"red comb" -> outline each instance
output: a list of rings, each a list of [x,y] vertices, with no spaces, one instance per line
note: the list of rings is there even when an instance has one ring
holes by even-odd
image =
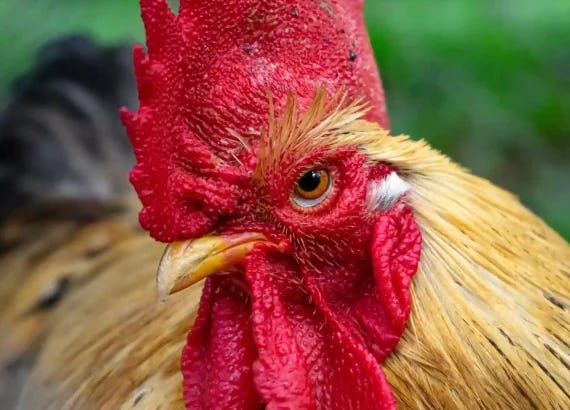
[[[141,223],[157,240],[170,241],[197,236],[209,231],[221,215],[226,215],[237,207],[239,187],[247,172],[242,163],[251,163],[251,152],[245,147],[255,147],[268,118],[269,104],[266,92],[271,91],[277,108],[282,107],[288,90],[296,95],[301,109],[308,107],[317,88],[324,85],[330,96],[342,87],[352,98],[365,97],[371,108],[366,117],[388,129],[383,91],[362,18],[363,0],[273,0],[181,0],[179,15],[173,14],[165,0],[140,0],[141,10],[146,31],[148,55],[138,46],[134,49],[134,60],[141,108],[135,113],[123,112],[122,117],[135,151],[137,163],[131,174],[131,180],[142,202]]]

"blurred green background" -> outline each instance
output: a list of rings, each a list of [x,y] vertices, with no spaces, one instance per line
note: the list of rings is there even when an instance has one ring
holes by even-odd
[[[524,203],[544,218],[566,237],[570,238],[570,46],[570,0],[367,0],[366,19],[385,85],[393,132],[410,134],[416,138],[423,138],[473,171],[518,194]],[[0,95],[4,95],[7,83],[31,64],[35,50],[43,42],[68,32],[89,33],[103,42],[144,40],[136,0],[0,0]]]

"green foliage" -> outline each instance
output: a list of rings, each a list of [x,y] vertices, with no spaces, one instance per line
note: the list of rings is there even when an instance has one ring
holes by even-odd
[[[479,0],[393,0],[371,1],[367,5],[367,22],[384,81],[393,131],[427,139],[430,143],[475,172],[518,194],[525,203],[568,238],[570,233],[570,150],[570,2],[566,0],[534,1],[503,0],[494,2]]]
[[[116,42],[120,40],[143,40],[143,28],[139,16],[137,1],[133,0],[1,0],[0,5],[0,50],[2,50],[2,61],[0,61],[0,89],[4,90],[7,82],[31,64],[35,52],[38,46],[49,40],[67,33],[83,33],[90,34],[101,41],[110,42]]]
[[[386,89],[393,132],[426,139],[435,146],[472,170],[517,193],[528,206],[543,217],[566,237],[570,238],[570,147],[570,0],[497,0],[367,0],[366,18]],[[0,90],[31,63],[35,49],[47,40],[69,32],[85,32],[105,42],[143,39],[137,2],[132,0],[4,0],[0,2]]]

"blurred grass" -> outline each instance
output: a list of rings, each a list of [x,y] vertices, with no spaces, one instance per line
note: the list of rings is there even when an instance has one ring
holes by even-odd
[[[518,194],[527,205],[544,218],[566,237],[570,238],[570,91],[570,0],[453,0],[367,0],[366,19],[385,85],[393,131],[427,139],[430,143],[475,172]],[[35,50],[41,43],[68,32],[82,32],[108,43],[124,40],[143,40],[137,0],[3,0],[0,4],[0,96],[9,81],[30,64]]]
[[[518,194],[525,204],[543,217],[566,237],[570,237],[570,63],[570,1],[508,0],[491,1],[483,0],[421,0],[375,1],[368,1],[366,17],[386,88],[393,130],[428,139],[432,144],[475,172]]]

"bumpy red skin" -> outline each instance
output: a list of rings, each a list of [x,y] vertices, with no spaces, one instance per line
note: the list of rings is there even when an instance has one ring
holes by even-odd
[[[392,170],[382,165],[371,167],[356,149],[343,149],[332,154],[310,153],[264,175],[269,184],[260,187],[249,177],[256,163],[256,147],[268,118],[270,91],[279,112],[288,91],[298,96],[300,111],[308,108],[317,87],[324,86],[330,95],[343,88],[351,98],[364,97],[372,106],[367,118],[388,128],[382,88],[363,23],[361,0],[262,1],[258,0],[182,0],[178,18],[169,10],[165,0],[140,0],[147,34],[148,55],[138,46],[134,56],[141,105],[136,113],[121,113],[138,161],[130,176],[143,205],[140,221],[156,240],[167,241],[195,238],[213,229],[221,233],[258,231],[291,250],[287,255],[266,244],[257,245],[244,262],[243,273],[207,279],[197,319],[183,352],[184,398],[188,409],[207,409],[394,409],[396,403],[379,365],[398,343],[410,311],[409,285],[419,260],[421,238],[410,209],[401,202],[384,213],[370,213],[367,206],[369,184],[386,176]],[[315,162],[334,171],[334,191],[315,212],[300,212],[290,201],[291,188],[300,174]]]
[[[268,91],[273,94],[277,108],[281,107],[288,91],[297,96],[302,110],[309,105],[318,86],[325,86],[330,95],[343,88],[354,98],[364,97],[372,107],[367,117],[388,129],[384,95],[362,17],[363,0],[271,0],[182,0],[178,17],[172,13],[165,0],[141,0],[142,16],[146,27],[148,55],[139,47],[135,48],[134,58],[141,108],[135,113],[123,112],[123,118],[138,161],[131,174],[131,180],[143,204],[140,221],[155,239],[166,242],[201,235],[213,228],[217,220],[237,207],[236,192],[248,170],[236,165],[235,156],[248,165],[254,160],[233,135],[239,135],[252,146],[256,145],[267,122],[269,109]]]

